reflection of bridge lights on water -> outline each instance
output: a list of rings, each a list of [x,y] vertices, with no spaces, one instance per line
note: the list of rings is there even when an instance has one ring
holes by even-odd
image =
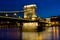
[[[58,29],[59,28],[54,29],[56,28],[51,29],[53,28],[51,27],[46,30],[42,32],[22,32],[23,36],[22,34],[23,40],[52,40],[50,39],[56,40],[54,39],[58,40],[59,38],[58,34],[59,36],[58,32],[59,34]],[[56,31],[56,32],[55,33],[55,31]],[[53,34],[52,35],[52,33],[53,33]]]
[[[53,28],[48,28],[50,29],[43,31],[45,32],[23,32],[23,36],[22,34],[23,40],[46,40],[44,39],[50,40],[52,35],[52,30],[49,30]]]

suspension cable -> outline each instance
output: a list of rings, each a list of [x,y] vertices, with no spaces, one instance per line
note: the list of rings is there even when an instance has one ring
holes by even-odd
[[[14,13],[25,12],[22,10],[20,11],[0,11],[0,13]]]

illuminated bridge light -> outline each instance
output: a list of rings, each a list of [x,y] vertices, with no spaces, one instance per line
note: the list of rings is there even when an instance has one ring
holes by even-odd
[[[7,12],[6,15],[7,16],[8,16]]]

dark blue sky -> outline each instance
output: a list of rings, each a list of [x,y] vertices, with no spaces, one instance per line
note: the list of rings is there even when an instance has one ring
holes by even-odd
[[[0,0],[0,11],[10,11],[14,10],[12,11],[17,10],[23,10],[23,6],[29,4],[36,4],[37,6],[37,15],[41,17],[45,17],[43,18],[52,16],[56,15],[60,15],[60,0]]]

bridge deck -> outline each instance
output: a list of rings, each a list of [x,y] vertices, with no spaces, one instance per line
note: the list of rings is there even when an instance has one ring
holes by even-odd
[[[4,16],[0,16],[0,21],[5,21],[16,22],[16,21],[21,22],[36,22],[43,23],[47,23],[42,21],[37,20],[33,20],[21,18],[13,17]]]

